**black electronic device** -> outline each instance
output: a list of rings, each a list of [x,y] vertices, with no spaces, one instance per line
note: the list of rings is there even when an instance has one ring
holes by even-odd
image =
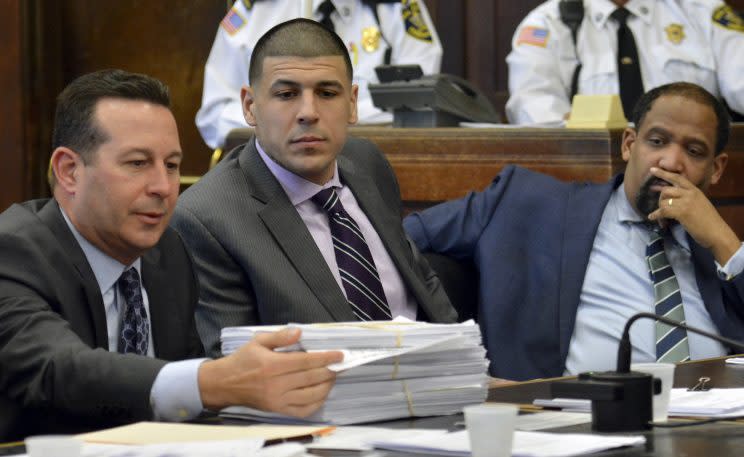
[[[462,121],[496,123],[500,122],[500,116],[486,96],[476,89],[467,81],[454,75],[438,74],[422,76],[419,65],[407,65],[403,66],[377,66],[376,71],[381,82],[377,84],[370,84],[369,89],[374,105],[387,111],[392,111],[394,116],[393,127],[435,127],[458,126]]]
[[[577,398],[591,399],[592,403],[592,429],[601,432],[636,431],[652,428],[652,396],[661,390],[660,380],[648,374],[630,371],[631,349],[629,329],[632,324],[640,318],[648,318],[703,335],[723,343],[738,352],[744,352],[744,344],[652,313],[638,313],[631,317],[626,324],[619,345],[617,360],[617,371],[581,373],[577,380],[554,382],[551,386],[552,397]]]

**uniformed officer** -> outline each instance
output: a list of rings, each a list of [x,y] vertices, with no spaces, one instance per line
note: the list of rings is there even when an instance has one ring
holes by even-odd
[[[312,0],[313,18],[321,22],[327,14],[335,31],[347,45],[354,69],[354,83],[359,85],[358,114],[360,123],[380,123],[391,122],[392,116],[374,107],[366,85],[377,82],[374,67],[383,64],[419,64],[425,74],[439,72],[442,54],[442,47],[425,6],[422,0]],[[286,20],[303,16],[303,2],[296,0],[270,0],[258,1],[238,0],[222,21],[205,68],[204,87],[201,107],[196,117],[196,124],[209,147],[219,147],[231,129],[246,126],[239,97],[241,87],[248,84],[248,67],[254,44],[271,27]]]
[[[619,94],[617,53],[619,24],[609,16],[621,5],[631,12],[626,22],[635,40],[644,91],[673,81],[686,81],[698,84],[725,100],[733,111],[744,114],[744,19],[721,0],[583,0],[584,16],[578,31],[575,45],[569,28],[562,20],[559,11],[560,0],[549,0],[533,10],[521,23],[514,34],[511,52],[508,57],[510,97],[506,106],[507,117],[511,123],[521,124],[555,122],[562,120],[570,112],[572,79],[575,68],[581,63],[576,93],[587,94]]]

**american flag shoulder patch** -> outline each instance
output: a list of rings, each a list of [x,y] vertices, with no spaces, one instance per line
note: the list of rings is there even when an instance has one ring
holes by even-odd
[[[547,29],[533,26],[527,26],[522,28],[517,38],[516,45],[525,44],[544,47],[548,44],[549,32]]]
[[[240,14],[239,12],[232,8],[223,19],[221,22],[221,26],[226,30],[228,34],[233,35],[236,33],[245,25],[246,21]]]

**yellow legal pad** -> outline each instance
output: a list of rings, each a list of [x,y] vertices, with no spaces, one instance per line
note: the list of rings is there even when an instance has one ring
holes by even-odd
[[[140,445],[149,444],[202,441],[210,441],[249,438],[262,438],[267,441],[297,438],[308,436],[328,434],[336,428],[329,426],[280,426],[259,424],[242,426],[238,425],[213,425],[153,422],[139,422],[132,424],[80,435],[76,436],[86,442],[95,443]]]

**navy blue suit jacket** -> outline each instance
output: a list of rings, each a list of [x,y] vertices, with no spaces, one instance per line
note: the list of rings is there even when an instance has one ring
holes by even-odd
[[[404,227],[421,251],[433,251],[456,258],[473,260],[479,272],[480,281],[478,318],[491,364],[490,371],[493,376],[519,380],[563,375],[584,278],[593,242],[605,207],[613,190],[622,183],[622,174],[605,184],[569,183],[510,165],[482,192],[469,194],[461,199],[441,204],[405,218]],[[712,254],[690,239],[698,286],[707,309],[721,334],[736,339],[744,339],[744,274],[729,282],[719,280]]]

